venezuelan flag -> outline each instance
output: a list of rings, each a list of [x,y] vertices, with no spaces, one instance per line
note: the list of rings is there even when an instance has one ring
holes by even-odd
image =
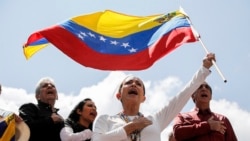
[[[14,114],[12,114],[4,118],[4,120],[1,120],[0,123],[0,141],[15,141],[15,121]]]
[[[172,51],[184,43],[197,41],[197,40],[192,31],[186,15],[180,10],[165,14],[146,16],[136,16],[128,15],[109,10],[106,11],[77,16],[60,24],[50,27],[44,29],[31,34],[27,41],[24,45],[23,48],[25,56],[28,59],[37,52],[51,43],[65,54],[77,62],[84,66],[104,70],[139,70],[146,69],[153,65],[155,61],[156,61]]]

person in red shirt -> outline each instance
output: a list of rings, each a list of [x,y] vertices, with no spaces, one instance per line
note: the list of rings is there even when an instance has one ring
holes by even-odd
[[[192,99],[195,104],[195,107],[193,111],[184,113],[180,113],[175,117],[173,127],[174,137],[175,137],[177,141],[237,141],[237,137],[236,136],[229,120],[227,117],[221,114],[215,113],[211,111],[210,106],[210,101],[212,98],[212,91],[211,87],[206,83],[208,82],[204,82],[194,93],[193,92]]]

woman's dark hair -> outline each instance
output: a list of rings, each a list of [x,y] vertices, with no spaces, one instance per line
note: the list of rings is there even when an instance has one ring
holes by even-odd
[[[82,111],[84,106],[87,102],[87,101],[91,101],[93,100],[89,98],[85,98],[85,99],[79,102],[73,109],[69,115],[68,118],[71,122],[77,123],[80,117],[80,116],[77,112],[78,108],[81,112]],[[92,129],[92,122],[89,127],[89,129],[93,130]]]

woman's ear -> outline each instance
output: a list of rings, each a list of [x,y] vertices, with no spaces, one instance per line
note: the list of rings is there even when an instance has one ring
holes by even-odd
[[[195,92],[194,92],[191,97],[194,103],[195,103]]]
[[[117,99],[120,100],[121,100],[121,94],[119,93],[117,93],[116,96]]]
[[[143,102],[146,100],[146,97],[144,95]]]
[[[77,114],[81,115],[81,111],[82,110],[78,109],[76,111]]]

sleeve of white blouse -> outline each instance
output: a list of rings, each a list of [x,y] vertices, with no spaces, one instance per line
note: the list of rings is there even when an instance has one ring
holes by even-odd
[[[107,115],[102,115],[98,117],[94,123],[94,126],[92,140],[90,141],[114,141],[123,140],[127,139],[127,136],[125,131],[123,127],[123,126],[112,129],[114,125],[111,123],[114,123],[108,120],[109,116]]]
[[[86,129],[83,131],[75,133],[73,133],[73,129],[72,128],[67,126],[67,127],[62,128],[60,134],[61,141],[81,141],[85,140],[90,139],[92,135],[92,131],[90,129]]]

